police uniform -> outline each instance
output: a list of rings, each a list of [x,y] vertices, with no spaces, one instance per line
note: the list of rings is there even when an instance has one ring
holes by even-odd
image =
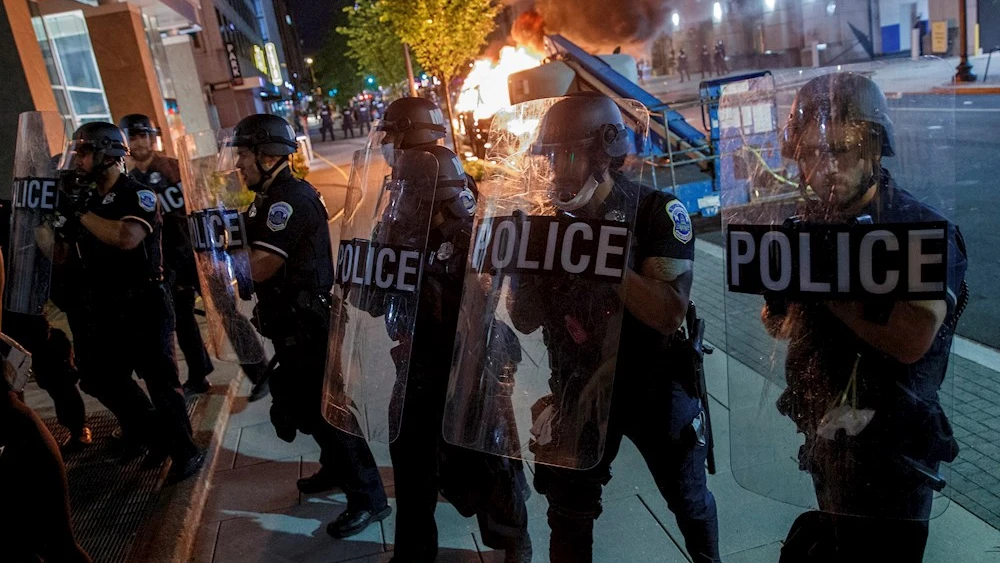
[[[156,194],[148,188],[122,174],[105,196],[94,190],[85,204],[85,210],[105,219],[137,223],[148,233],[136,248],[123,250],[105,244],[83,227],[70,251],[79,258],[76,271],[79,276],[77,324],[82,329],[74,333],[82,389],[97,398],[118,417],[126,441],[143,442],[156,454],[169,454],[180,467],[201,454],[192,440],[191,427],[180,386],[174,349],[174,314],[169,292],[164,285],[161,261],[161,221]],[[149,398],[132,378],[133,370],[145,380]]]
[[[792,419],[807,439],[799,454],[800,466],[812,474],[820,508],[826,515],[808,514],[791,530],[781,561],[801,561],[814,543],[823,541],[807,531],[810,521],[825,519],[827,525],[817,527],[833,531],[823,549],[848,561],[921,561],[927,539],[933,492],[927,477],[902,458],[906,456],[934,472],[942,462],[952,462],[959,449],[937,395],[945,375],[956,322],[956,308],[967,266],[966,248],[956,225],[949,223],[947,315],[929,351],[918,361],[907,366],[861,339],[820,303],[800,303],[801,319],[792,326],[786,363],[787,387],[777,403],[780,411]],[[883,169],[878,194],[861,214],[868,214],[878,223],[918,223],[947,221],[941,214],[895,186],[887,171]],[[846,385],[857,361],[857,408],[874,408],[875,416],[860,435],[829,440],[817,436],[817,426]],[[866,304],[865,315],[875,321],[888,318],[892,303]]]
[[[0,376],[0,483],[4,484],[0,492],[0,505],[8,509],[4,525],[0,526],[0,556],[3,560],[20,563],[47,561],[73,563],[89,563],[91,559],[75,540],[72,528],[65,468],[53,438],[37,414],[10,393],[5,381]]]
[[[194,312],[195,295],[199,284],[187,220],[178,161],[155,152],[145,172],[133,167],[128,174],[132,179],[153,189],[159,198],[163,223],[162,238],[162,248],[165,277],[171,290],[174,306],[177,341],[186,361],[188,372],[188,382],[204,382],[207,376],[214,368],[203,342]]]
[[[5,310],[3,322],[3,331],[30,351],[33,356],[32,370],[35,380],[41,388],[47,392],[53,402],[58,422],[69,430],[73,439],[81,437],[86,426],[86,415],[84,401],[76,385],[79,378],[73,358],[72,344],[65,332],[50,325],[46,317],[42,315],[28,315]],[[74,444],[72,439],[67,445]]]
[[[434,515],[440,491],[466,518],[476,515],[484,544],[488,547],[530,554],[525,503],[527,484],[520,461],[477,453],[446,444],[440,436],[451,364],[450,352],[454,344],[466,264],[472,232],[472,217],[475,201],[469,190],[462,197],[470,214],[461,219],[441,205],[433,216],[427,242],[414,334],[396,336],[400,340],[412,337],[412,356],[408,366],[396,366],[407,373],[403,409],[390,408],[390,412],[403,411],[399,435],[390,445],[397,507],[394,561],[419,562],[434,561],[438,551],[438,535]],[[517,341],[512,333],[509,341],[512,354],[520,354]],[[513,409],[509,400],[497,407],[510,412],[508,420],[513,420]]]
[[[259,302],[255,314],[260,332],[274,343],[278,365],[271,377],[272,408],[271,418],[279,437],[291,442],[297,430],[312,435],[321,448],[320,462],[324,471],[332,471],[346,494],[350,509],[379,511],[388,505],[376,463],[365,440],[343,432],[330,425],[322,416],[323,385],[331,311],[330,293],[334,280],[332,254],[327,225],[327,212],[320,194],[310,184],[294,178],[287,164],[275,172],[270,184],[248,209],[246,223],[251,248],[281,255],[285,260],[282,269],[268,280],[254,283]]]
[[[628,437],[640,451],[684,536],[688,552],[695,562],[719,561],[716,502],[707,487],[705,467],[708,451],[700,430],[702,413],[699,399],[687,391],[684,383],[694,377],[690,357],[672,350],[673,341],[637,319],[625,309],[604,451],[600,463],[588,470],[573,470],[538,464],[535,475],[535,488],[549,499],[548,521],[551,529],[550,556],[554,563],[587,563],[592,559],[593,523],[601,513],[601,488],[611,480],[611,465],[618,452],[622,437]],[[602,342],[607,329],[605,318],[596,318],[587,311],[576,311],[581,293],[588,295],[587,305],[606,298],[612,311],[620,298],[612,289],[590,287],[586,281],[567,279],[512,292],[516,305],[510,316],[518,330],[525,315],[539,315],[550,359],[553,400],[578,396],[586,382],[574,374],[596,372],[600,358],[599,346],[576,344],[582,331],[588,335],[586,342]],[[673,195],[633,184],[613,171],[615,185],[607,199],[609,209],[623,209],[639,189],[633,252],[635,268],[648,258],[694,259],[693,229],[686,210]],[[584,436],[575,439],[593,442],[597,428],[584,428]]]

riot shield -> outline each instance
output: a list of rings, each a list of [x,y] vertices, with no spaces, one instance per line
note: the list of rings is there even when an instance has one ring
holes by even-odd
[[[253,193],[246,188],[239,173],[224,156],[227,150],[220,150],[214,132],[204,132],[185,136],[178,140],[176,146],[185,194],[185,204],[208,327],[207,347],[213,355],[223,361],[234,361],[244,365],[263,361],[265,356],[262,338],[251,323],[256,300],[253,290],[249,253],[250,249],[243,213],[253,200]]]
[[[3,374],[11,390],[18,394],[22,392],[31,374],[32,354],[20,344],[5,334],[0,333],[0,364],[2,364]]]
[[[12,194],[13,211],[11,219],[9,247],[5,258],[6,268],[5,309],[24,314],[41,315],[49,297],[55,236],[53,224],[58,192],[58,156],[66,145],[62,116],[56,112],[31,112],[21,113],[18,122]]]
[[[324,398],[324,415],[331,424],[345,431],[376,442],[391,443],[398,436],[416,326],[424,260],[430,259],[425,252],[438,170],[436,158],[420,150],[382,152],[382,145],[376,144],[355,153],[335,260],[334,304],[339,304],[332,320]]]
[[[595,466],[603,455],[622,326],[625,315],[622,281],[631,259],[632,234],[644,173],[635,148],[644,148],[649,115],[640,103],[618,99],[604,117],[621,114],[624,126],[601,125],[586,132],[576,143],[555,133],[570,131],[574,104],[583,97],[540,99],[516,105],[494,116],[489,139],[487,179],[482,183],[465,280],[442,432],[448,443],[488,453],[567,468],[586,469]],[[607,176],[597,181],[602,169],[579,182],[566,181],[575,162],[600,162],[608,165]],[[616,154],[604,161],[607,148]]]
[[[727,355],[732,471],[738,483],[751,491],[795,505],[837,514],[907,520],[926,520],[946,508],[947,498],[940,494],[958,448],[949,425],[952,377],[946,373],[965,265],[964,246],[951,220],[955,209],[954,106],[953,96],[885,96],[893,77],[922,72],[918,66],[941,64],[924,60],[908,71],[906,64],[846,66],[766,76],[726,86],[720,103],[721,196],[725,251],[725,343],[718,343]]]

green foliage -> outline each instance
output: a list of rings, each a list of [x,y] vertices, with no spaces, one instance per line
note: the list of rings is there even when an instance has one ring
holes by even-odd
[[[323,96],[327,97],[330,90],[337,90],[334,100],[337,105],[342,107],[346,105],[354,95],[363,90],[364,86],[357,63],[347,55],[349,48],[347,44],[347,37],[337,33],[331,33],[327,36],[321,51],[313,56],[314,60],[313,70],[316,76],[317,84],[322,90]],[[335,9],[332,16],[331,27],[346,26],[348,22],[347,14]],[[347,3],[337,0],[341,4]]]
[[[359,78],[373,76],[378,84],[387,86],[405,82],[407,78],[401,40],[394,32],[384,2],[379,0],[364,0],[343,9],[347,17],[347,25],[336,27],[337,34],[345,37],[347,49],[346,54],[356,62]]]
[[[424,68],[444,81],[454,78],[470,60],[479,54],[495,24],[494,20],[500,9],[499,5],[492,0],[380,0],[397,36],[410,45],[414,56]]]

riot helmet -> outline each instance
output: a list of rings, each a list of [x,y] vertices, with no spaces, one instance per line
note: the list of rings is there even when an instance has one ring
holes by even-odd
[[[296,152],[297,144],[295,134],[290,124],[282,118],[274,115],[266,114],[255,114],[242,119],[235,127],[232,138],[225,144],[236,149],[244,148],[250,151],[254,158],[254,164],[260,177],[259,181],[247,187],[254,191],[260,191],[264,185],[287,161],[286,157]],[[260,156],[268,156],[279,157],[277,162],[266,169],[261,162]],[[234,160],[239,163],[239,157]]]
[[[75,131],[63,156],[60,165],[60,170],[74,176],[76,181],[82,184],[87,184],[97,181],[104,172],[115,166],[120,166],[124,161],[124,157],[129,154],[129,147],[123,132],[114,124],[103,122],[91,122],[82,125]],[[87,170],[87,156],[92,156]]]
[[[793,102],[791,112],[782,134],[781,155],[797,163],[800,177],[799,182],[803,192],[808,193],[808,187],[826,204],[845,209],[864,198],[865,194],[876,186],[881,173],[881,158],[894,156],[896,151],[893,126],[886,99],[880,88],[870,78],[854,73],[832,73],[812,79],[800,89]]]
[[[437,178],[434,193],[430,194],[436,204],[448,210],[454,217],[462,219],[473,216],[476,209],[476,199],[469,184],[469,179],[465,172],[460,159],[456,154],[446,147],[437,145],[433,145],[419,149],[434,156],[438,164]]]
[[[162,149],[159,139],[161,133],[149,117],[143,114],[128,114],[119,121],[119,127],[129,141],[132,157],[137,160],[143,161],[151,156],[150,151]]]
[[[407,97],[395,100],[386,109],[383,117],[377,126],[378,131],[384,132],[383,144],[391,145],[398,149],[407,149],[422,145],[435,144],[446,136],[445,120],[441,109],[431,101],[417,97]]]
[[[620,162],[628,153],[630,143],[621,111],[613,99],[595,92],[579,92],[560,100],[551,106],[542,119],[537,137],[530,147],[531,154],[547,158],[551,167],[552,187],[549,193],[555,205],[567,211],[579,209],[588,203],[598,187],[607,177],[607,173],[613,162]]]

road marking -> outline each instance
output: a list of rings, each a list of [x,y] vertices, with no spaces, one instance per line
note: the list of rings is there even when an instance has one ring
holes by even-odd
[[[901,111],[926,112],[944,112],[967,113],[993,113],[1000,112],[1000,108],[934,108],[902,107],[890,107],[890,112]]]
[[[345,182],[349,182],[349,176],[345,173],[341,167],[319,154],[315,153],[314,152],[314,156],[319,159],[326,163],[338,171],[343,177]]]
[[[928,126],[927,129],[932,130],[938,130],[943,129],[943,126],[939,125],[931,125],[933,126]]]

